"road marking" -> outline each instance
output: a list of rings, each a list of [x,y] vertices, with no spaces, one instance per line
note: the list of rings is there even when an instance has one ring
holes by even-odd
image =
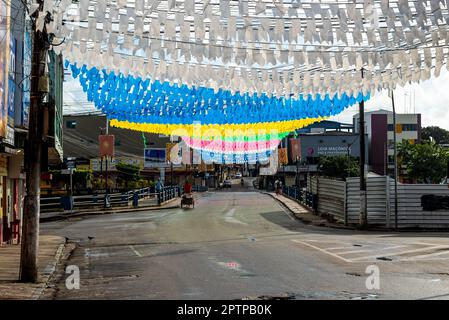
[[[446,247],[448,246],[441,245],[437,245],[435,246],[417,249],[403,251],[394,253],[384,254],[381,255],[384,256],[396,256],[403,255],[409,253],[414,253],[418,252],[427,251],[440,248]],[[354,261],[362,261],[365,259],[369,259],[376,258],[380,256],[382,256],[379,254],[375,255],[373,255],[355,258],[351,259]],[[407,258],[402,259],[403,260]]]
[[[350,245],[352,246],[346,246],[334,247],[324,248],[327,250],[334,250],[349,249],[354,248],[354,246]]]
[[[373,252],[378,251],[389,250],[404,247],[406,247],[406,245],[399,245],[395,246],[389,247],[374,249],[376,248],[361,250],[357,250],[340,252],[336,252],[336,254],[341,255],[358,253],[367,252]]]
[[[429,253],[431,254],[426,254],[415,256],[411,258],[405,259],[403,259],[407,261],[409,260],[413,260],[422,259],[431,258],[437,256],[443,255],[445,254],[449,254],[449,251],[440,251],[441,252]],[[449,259],[449,257],[447,258],[442,258],[445,259]],[[448,250],[449,250],[449,248],[447,248]]]
[[[301,241],[297,240],[290,240],[293,242],[302,244],[310,247],[321,252],[334,257],[348,263],[353,262],[340,256],[326,250],[313,245],[306,242]]]
[[[427,259],[434,257],[436,260],[438,256],[449,255],[449,246],[445,245],[429,244],[426,248],[421,247],[421,248],[392,252],[391,251],[398,248],[409,247],[417,243],[411,244],[396,245],[382,248],[375,248],[360,250],[337,252],[331,252],[330,249],[348,249],[351,247],[336,247],[322,248],[316,245],[311,244],[310,242],[327,242],[329,241],[305,240],[302,241],[298,240],[290,240],[293,242],[299,243],[307,246],[345,262],[350,263],[373,262],[378,258],[383,256],[388,257],[398,257],[397,261],[409,261]],[[410,254],[435,250],[437,249],[448,249],[445,251],[428,253],[409,257],[400,257],[406,254]],[[348,255],[360,253],[363,252],[378,253],[376,254],[372,254],[360,257],[349,258]],[[442,259],[447,260],[449,257],[443,257]],[[344,254],[347,258],[343,257]],[[364,244],[362,245],[366,246],[368,245]]]
[[[129,247],[137,256],[142,257],[142,256],[131,244]]]
[[[234,214],[236,210],[235,208],[231,208],[225,215],[225,218],[224,218],[226,222],[232,223],[236,223],[240,224],[247,225],[247,223],[241,221],[233,217]]]

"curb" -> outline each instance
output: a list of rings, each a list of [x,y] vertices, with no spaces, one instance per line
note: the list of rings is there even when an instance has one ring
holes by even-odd
[[[348,226],[332,224],[318,225],[314,225],[311,221],[304,218],[299,217],[286,205],[280,200],[271,194],[264,191],[257,190],[263,194],[268,195],[280,203],[284,207],[297,219],[309,225],[321,227],[325,227],[330,228],[342,230],[350,230],[362,232],[379,232],[402,233],[412,232],[429,233],[444,233],[449,231],[448,229],[433,229],[427,228],[429,229],[419,228],[404,228],[397,230],[373,226],[361,229],[356,225],[352,226]]]
[[[58,266],[63,260],[63,258],[66,254],[66,250],[70,247],[65,243],[61,243],[56,250],[55,257],[53,261],[46,266],[50,268],[50,272],[42,277],[42,282],[39,283],[40,287],[35,289],[30,299],[33,300],[39,300],[43,295],[45,291],[51,283],[52,280],[58,268]],[[74,249],[75,248],[71,248],[70,252],[68,252],[69,256]]]
[[[324,227],[342,230],[355,230],[357,229],[347,226],[342,226],[328,223],[323,225],[317,225],[313,224],[313,221],[309,220],[306,218],[300,217],[292,210],[282,201],[271,194],[263,191],[258,191],[261,193],[269,196],[278,202],[285,208],[298,220],[308,225],[320,227]]]
[[[44,217],[40,218],[40,222],[42,223],[56,221],[66,220],[72,218],[87,216],[91,216],[109,214],[129,212],[131,211],[133,212],[153,210],[163,210],[179,208],[179,206],[164,206],[178,199],[178,197],[167,201],[164,205],[154,206],[155,205],[138,207],[136,208],[130,207],[115,209],[110,209],[102,210],[71,213],[61,213],[61,214],[49,217]]]

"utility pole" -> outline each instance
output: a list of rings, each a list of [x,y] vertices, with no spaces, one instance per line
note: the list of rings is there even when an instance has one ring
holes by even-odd
[[[364,103],[364,99],[359,104],[359,129],[360,151],[360,168],[359,172],[360,178],[360,217],[359,222],[361,226],[367,226],[367,215],[366,188],[365,165],[366,161],[365,156],[365,126]],[[362,79],[364,78],[363,71],[362,67],[361,72]]]
[[[105,159],[105,184],[106,200],[107,198],[109,193],[108,180],[108,157],[106,154]],[[108,118],[106,115],[106,128],[105,126],[106,135],[108,135],[108,126],[109,128],[108,122]]]
[[[174,174],[173,170],[174,170],[173,162],[171,161],[170,160],[171,170],[171,183],[172,187],[174,184]]]
[[[45,94],[48,94],[49,89],[48,87],[49,83],[46,71],[48,51],[51,41],[45,26],[42,31],[37,30],[36,23],[33,21],[33,38],[32,59],[30,100],[29,127],[28,138],[25,145],[25,158],[24,158],[26,174],[26,195],[24,201],[24,206],[20,268],[20,281],[25,282],[38,282],[38,257],[39,235],[40,198],[41,161],[43,142],[44,138],[43,133],[43,102]],[[42,14],[43,4],[43,0],[38,0],[39,8],[36,12]],[[48,12],[44,22],[48,23],[51,18]]]
[[[394,96],[393,90],[391,90],[391,94],[393,113],[393,132],[394,154],[394,185],[395,199],[394,203],[395,215],[395,229],[399,228],[398,227],[398,196],[397,198],[398,192],[398,187],[397,183],[398,177],[398,172],[397,151],[397,144],[396,123],[396,114]]]

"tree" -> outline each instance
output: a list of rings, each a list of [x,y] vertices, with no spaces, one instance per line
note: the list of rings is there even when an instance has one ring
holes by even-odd
[[[449,159],[449,151],[440,146],[434,142],[427,141],[421,144],[410,144],[407,140],[398,145],[398,166],[406,168],[409,177],[415,179],[420,183],[432,183],[436,184],[441,182],[447,173],[447,167]]]
[[[118,172],[118,179],[125,183],[125,188],[128,189],[128,187],[135,188],[138,184],[138,183],[141,179],[139,166],[134,165],[121,162],[120,162],[116,164],[116,169]]]
[[[336,178],[345,179],[348,177],[355,177],[359,175],[359,169],[357,160],[351,157],[343,156],[330,156],[328,157],[321,157],[319,163],[319,169],[324,176],[332,177]]]
[[[449,144],[449,131],[439,127],[435,126],[430,126],[422,129],[422,139],[427,141],[431,141],[430,136],[434,139],[437,144]]]

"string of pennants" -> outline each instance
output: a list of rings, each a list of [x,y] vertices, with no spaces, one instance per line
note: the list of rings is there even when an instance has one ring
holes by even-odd
[[[111,125],[127,129],[181,136],[188,145],[215,156],[255,154],[263,155],[276,148],[278,142],[290,132],[335,114],[356,103],[367,100],[378,91],[415,82],[420,82],[439,76],[444,65],[449,69],[449,0],[350,0],[346,1],[278,0],[237,1],[225,0],[162,0],[80,0],[76,2],[46,0],[36,19],[36,27],[52,33],[63,42],[52,49],[63,54],[73,75],[78,78],[89,100],[111,119]],[[47,11],[52,13],[53,20],[46,24],[45,15]],[[35,3],[29,13],[38,10]]]

